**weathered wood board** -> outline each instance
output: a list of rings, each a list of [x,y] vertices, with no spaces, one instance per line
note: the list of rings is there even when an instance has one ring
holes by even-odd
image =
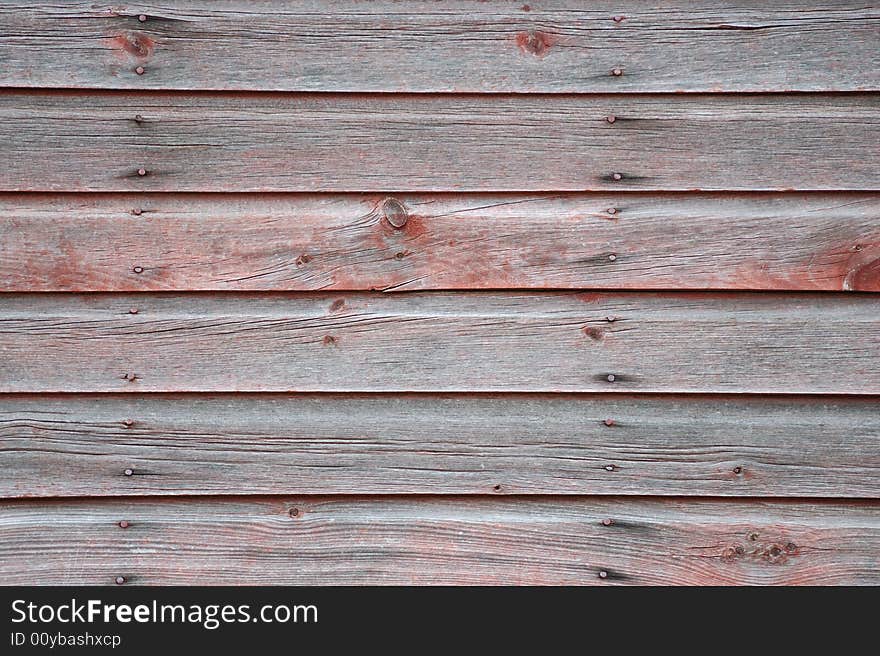
[[[576,96],[500,95],[212,94],[40,91],[10,91],[0,95],[0,140],[7,154],[0,172],[0,191],[350,191],[387,192],[409,191],[774,190],[880,190],[880,98],[871,94],[820,94],[735,96],[725,95],[610,95]]]
[[[0,392],[318,391],[579,392],[604,391],[880,394],[880,296],[872,294],[672,293],[550,293],[423,292],[407,293],[291,293],[113,294],[8,294],[0,298]]]
[[[0,396],[0,497],[244,494],[579,494],[727,496],[877,497],[880,493],[880,401],[866,397],[844,398],[591,395],[120,395]]]
[[[222,89],[233,90],[431,92],[851,91],[880,89],[880,10],[863,2],[840,0],[822,5],[802,0],[767,3],[748,0],[722,6],[710,1],[658,3],[641,0],[586,2],[571,0],[531,2],[423,1],[365,3],[351,0],[322,3],[274,0],[270,2],[165,0],[128,6],[73,2],[55,4],[7,1],[0,8],[4,37],[0,44],[0,86],[154,89]]]
[[[120,576],[125,584],[186,584],[193,585],[254,584],[620,584],[879,584],[877,553],[880,546],[880,505],[876,502],[790,502],[607,498],[363,497],[306,497],[7,501],[0,504],[0,576],[6,584],[111,584]]]
[[[290,290],[534,289],[541,288],[843,290],[880,291],[880,194],[663,194],[635,192],[628,194],[483,195],[374,195],[227,195],[163,194],[85,195],[0,195],[0,291]],[[406,224],[395,229],[389,208],[404,206]],[[149,269],[135,275],[132,263],[144,263]]]

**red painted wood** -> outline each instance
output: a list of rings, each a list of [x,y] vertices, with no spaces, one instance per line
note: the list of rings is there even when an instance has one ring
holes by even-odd
[[[626,194],[487,195],[483,194],[379,195],[80,195],[0,195],[0,288],[4,291],[300,290],[439,289],[728,289],[880,291],[880,196],[873,194]]]

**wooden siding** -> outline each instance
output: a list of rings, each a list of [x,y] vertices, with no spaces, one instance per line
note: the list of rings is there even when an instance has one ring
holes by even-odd
[[[875,497],[880,490],[880,417],[874,397],[779,397],[526,394],[419,394],[97,395],[7,395],[0,399],[0,436],[7,451],[4,464],[17,473],[16,479],[0,479],[0,494],[7,497],[220,494],[228,492],[233,480],[236,492],[250,494],[433,494],[578,494],[819,497]]]
[[[711,0],[665,2],[661,8],[649,0],[602,1],[544,0],[539,2],[458,0],[392,2],[273,0],[256,3],[243,0],[168,0],[117,6],[83,1],[51,4],[7,0],[0,8],[6,36],[0,44],[0,84],[11,86],[96,88],[315,91],[478,92],[877,91],[880,87],[880,10],[861,1],[839,0],[819,6],[808,0],[787,0],[771,3],[747,0],[721,6]]]
[[[0,170],[0,191],[282,191],[433,191],[814,190],[880,190],[880,100],[876,94],[731,96],[727,95],[509,95],[215,94],[10,91],[0,95],[0,141],[15,154]]]
[[[509,2],[164,0],[133,6],[5,1],[0,8],[0,456],[0,584],[854,584],[880,584],[880,298],[880,110],[880,9],[855,2],[710,3]]]
[[[872,294],[812,295],[673,293],[542,293],[439,292],[402,294],[356,293],[72,295],[7,295],[0,311],[0,392],[92,392],[455,391],[533,392],[544,391],[742,392],[828,394],[880,394],[880,370],[870,356],[880,350],[880,296]],[[845,371],[846,375],[828,376],[829,368]]]
[[[15,501],[0,504],[0,555],[7,583],[111,584],[119,576],[128,584],[464,584],[828,584],[880,584],[877,562],[880,522],[874,503],[731,501],[533,497],[500,499],[465,497],[415,499],[404,497],[283,497],[234,499]]]
[[[192,194],[28,195],[0,194],[0,277],[3,291],[34,291],[349,290],[536,289],[720,289],[880,291],[880,196],[869,194],[677,194],[637,193],[629,194],[482,195],[204,195]],[[407,223],[397,229],[388,222],[389,206],[403,209]],[[131,270],[138,264],[145,268],[140,275]]]

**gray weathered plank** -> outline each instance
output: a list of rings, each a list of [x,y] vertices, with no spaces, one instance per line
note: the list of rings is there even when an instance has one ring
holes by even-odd
[[[584,395],[295,395],[124,395],[0,396],[0,497],[216,494],[623,494],[632,495],[880,497],[880,406],[873,398],[847,398]]]
[[[400,195],[393,200],[375,195],[286,195],[282,196],[162,194],[136,195],[0,195],[0,291],[299,290],[570,288],[836,290],[880,291],[880,194],[647,194],[638,192],[624,195]],[[395,200],[404,206],[408,222],[397,230],[388,221]],[[133,274],[132,262],[148,263],[149,271]]]
[[[0,138],[5,156],[0,172],[0,191],[362,191],[745,190],[880,190],[880,96],[868,94],[831,95],[679,96],[479,96],[308,94],[187,94],[170,93],[11,91],[0,95]]]
[[[658,4],[644,0],[605,1],[547,0],[538,3],[457,1],[360,2],[351,0],[321,3],[281,0],[269,2],[168,0],[110,7],[89,2],[41,3],[6,1],[0,7],[3,38],[0,42],[0,86],[154,89],[214,89],[312,91],[361,91],[530,92],[880,90],[880,11],[859,1],[840,0],[820,6],[806,0],[789,0],[771,3],[743,0],[721,7],[709,0]]]
[[[416,292],[404,294],[360,293],[228,293],[184,294],[6,294],[0,300],[0,392],[283,391],[608,391],[880,394],[880,369],[875,365],[880,349],[880,297],[872,294],[681,293],[557,293]]]
[[[880,584],[880,506],[875,502],[817,502],[715,501],[621,498],[536,498],[494,499],[483,497],[336,497],[32,501],[28,500],[0,502],[0,579],[6,584],[112,584],[120,576],[122,584],[274,584],[676,584]]]

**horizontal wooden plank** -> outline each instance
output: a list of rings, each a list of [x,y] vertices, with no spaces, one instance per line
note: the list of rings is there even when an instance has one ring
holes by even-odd
[[[252,584],[675,584],[880,584],[880,505],[876,502],[738,502],[623,498],[532,498],[528,499],[365,497],[258,498],[31,501],[8,501],[0,504],[0,579],[5,584],[111,584],[120,576],[125,584]]]
[[[6,294],[0,298],[0,392],[283,391],[524,391],[607,391],[880,394],[880,370],[874,365],[880,350],[880,297],[872,294],[678,293],[557,293],[416,292],[405,294],[359,293],[227,293],[191,294]]]
[[[875,94],[715,96],[515,96],[211,94],[100,92],[93,93],[9,91],[0,95],[0,137],[7,155],[0,171],[0,191],[406,191],[775,190],[880,190],[880,96]]]
[[[880,56],[877,49],[879,10],[862,2],[839,0],[819,6],[806,0],[789,0],[769,4],[748,0],[721,7],[708,0],[658,4],[642,0],[579,2],[575,0],[543,1],[539,3],[458,1],[359,2],[352,0],[316,3],[275,0],[267,2],[169,0],[111,7],[90,2],[34,3],[7,1],[0,8],[4,37],[0,45],[0,86],[156,89],[210,89],[320,91],[463,91],[526,92],[880,90]]]
[[[355,195],[93,195],[0,194],[0,291],[283,290],[304,290],[568,288],[838,290],[880,291],[880,194],[647,194],[637,192],[623,195],[600,194],[540,196],[518,195],[427,195],[390,197]],[[146,268],[139,274],[132,272],[136,262]]]
[[[871,397],[847,398],[584,395],[295,395],[122,395],[0,396],[0,497],[240,494],[634,494],[638,495],[880,497],[880,405]]]

